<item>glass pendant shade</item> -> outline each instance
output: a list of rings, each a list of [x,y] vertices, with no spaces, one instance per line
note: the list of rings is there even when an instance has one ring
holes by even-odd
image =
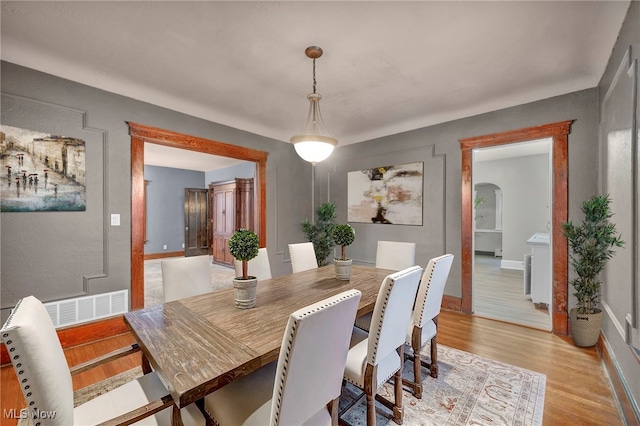
[[[306,161],[310,162],[314,165],[318,162],[322,161],[328,157],[338,143],[337,139],[333,138],[326,130],[322,117],[319,103],[322,97],[316,90],[315,62],[317,58],[321,57],[323,52],[321,48],[317,46],[310,46],[305,51],[306,56],[313,59],[313,92],[306,97],[310,102],[306,124],[303,133],[298,135],[293,136],[290,140],[299,156]]]
[[[307,96],[310,102],[307,120],[303,134],[293,136],[290,140],[299,156],[305,160],[314,164],[327,158],[332,152],[338,141],[329,135],[325,128],[320,109],[319,101],[323,97],[317,93],[312,93]]]

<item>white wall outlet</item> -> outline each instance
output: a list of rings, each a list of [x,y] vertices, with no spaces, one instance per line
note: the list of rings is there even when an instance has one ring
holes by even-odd
[[[182,248],[184,249],[185,248],[185,244],[183,242],[182,244]]]
[[[111,226],[120,226],[120,214],[111,214]]]
[[[163,249],[166,250],[167,250],[167,245],[165,245],[167,244],[163,245]]]

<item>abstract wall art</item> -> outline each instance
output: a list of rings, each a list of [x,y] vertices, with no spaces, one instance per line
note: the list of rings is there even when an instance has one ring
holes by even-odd
[[[80,139],[43,133],[9,126],[0,125],[0,156],[1,160],[0,181],[0,212],[71,211],[86,211],[86,169],[85,142]]]
[[[348,177],[348,222],[356,222],[382,224],[423,225],[423,216],[422,203],[424,166],[423,162],[416,162],[407,164],[384,166],[349,172]]]

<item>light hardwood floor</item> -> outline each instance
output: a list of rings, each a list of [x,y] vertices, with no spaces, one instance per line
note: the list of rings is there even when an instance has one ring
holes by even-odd
[[[439,320],[439,343],[496,360],[546,374],[546,387],[543,426],[579,425],[584,426],[620,426],[624,424],[619,414],[607,376],[595,348],[578,348],[572,343],[570,338],[560,337],[544,331],[443,310]],[[66,350],[68,362],[73,365],[133,342],[133,336],[127,334]],[[140,354],[135,354],[125,359],[74,377],[74,390],[131,368],[140,363]],[[12,366],[6,366],[1,368],[1,392],[0,405],[3,413],[10,408],[21,408],[24,404]],[[15,425],[16,421],[2,417],[0,425]]]
[[[549,331],[551,330],[551,318],[548,310],[536,309],[529,296],[523,293],[523,271],[504,269],[499,268],[501,258],[497,257],[476,254],[475,259],[473,277],[473,290],[472,294],[474,315],[527,326]]]

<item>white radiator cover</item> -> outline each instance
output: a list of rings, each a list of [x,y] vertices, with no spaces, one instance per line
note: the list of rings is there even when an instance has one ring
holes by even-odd
[[[56,328],[63,327],[76,324],[125,313],[128,309],[128,290],[122,290],[114,292],[92,295],[44,303],[45,306]]]

